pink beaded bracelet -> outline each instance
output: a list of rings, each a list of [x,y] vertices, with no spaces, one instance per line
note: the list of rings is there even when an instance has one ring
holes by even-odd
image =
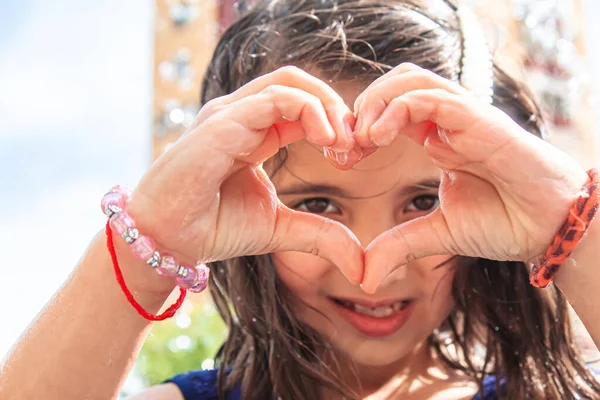
[[[154,269],[159,275],[169,278],[175,278],[176,284],[181,288],[196,293],[202,292],[208,286],[209,268],[202,263],[196,266],[179,265],[173,256],[166,254],[161,254],[156,250],[154,240],[147,236],[139,233],[132,217],[126,211],[127,202],[132,192],[126,188],[117,184],[102,198],[101,205],[102,210],[109,219],[109,224],[112,231],[122,237],[128,245],[134,257],[144,261]]]

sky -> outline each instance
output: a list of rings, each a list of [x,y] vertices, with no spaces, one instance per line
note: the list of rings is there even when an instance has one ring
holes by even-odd
[[[133,187],[149,164],[151,155],[151,125],[153,26],[153,2],[145,0],[110,0],[87,2],[72,0],[43,1],[37,0],[0,0],[0,249],[2,256],[0,267],[0,306],[3,316],[0,326],[0,359],[71,272],[90,240],[103,226],[105,219],[99,208],[100,197],[113,185],[119,183]]]

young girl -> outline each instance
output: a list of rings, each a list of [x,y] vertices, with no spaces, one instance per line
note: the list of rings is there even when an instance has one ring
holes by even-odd
[[[600,344],[600,267],[600,222],[591,222],[597,205],[596,175],[587,173],[570,157],[541,140],[544,129],[531,95],[496,66],[488,62],[480,31],[467,11],[446,0],[385,0],[270,0],[261,3],[224,33],[203,83],[202,107],[194,127],[150,168],[126,204],[141,234],[154,239],[159,253],[170,252],[182,263],[210,263],[210,291],[229,329],[214,371],[192,371],[142,393],[134,399],[435,399],[559,399],[600,398],[600,385],[586,368],[574,344],[566,298],[570,300],[596,342]],[[127,301],[116,281],[103,232],[92,243],[68,281],[17,344],[5,362],[0,379],[0,399],[114,399],[151,325]],[[115,235],[115,253],[133,297],[150,313],[159,310],[175,285],[132,256],[126,243]],[[541,270],[531,268],[549,249],[556,262]],[[571,257],[557,270],[574,246]]]

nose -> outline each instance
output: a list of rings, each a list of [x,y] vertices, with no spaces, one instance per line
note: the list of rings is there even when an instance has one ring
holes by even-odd
[[[392,228],[398,224],[398,221],[396,221],[392,212],[380,212],[383,210],[378,210],[375,213],[373,208],[372,208],[356,213],[355,217],[349,227],[356,236],[364,249],[378,236],[382,233]]]

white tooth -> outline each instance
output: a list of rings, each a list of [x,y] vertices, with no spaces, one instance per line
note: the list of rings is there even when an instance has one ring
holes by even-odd
[[[354,303],[354,310],[359,313],[379,318],[390,316],[396,312],[393,307],[394,306],[389,306],[374,308],[365,307]]]

